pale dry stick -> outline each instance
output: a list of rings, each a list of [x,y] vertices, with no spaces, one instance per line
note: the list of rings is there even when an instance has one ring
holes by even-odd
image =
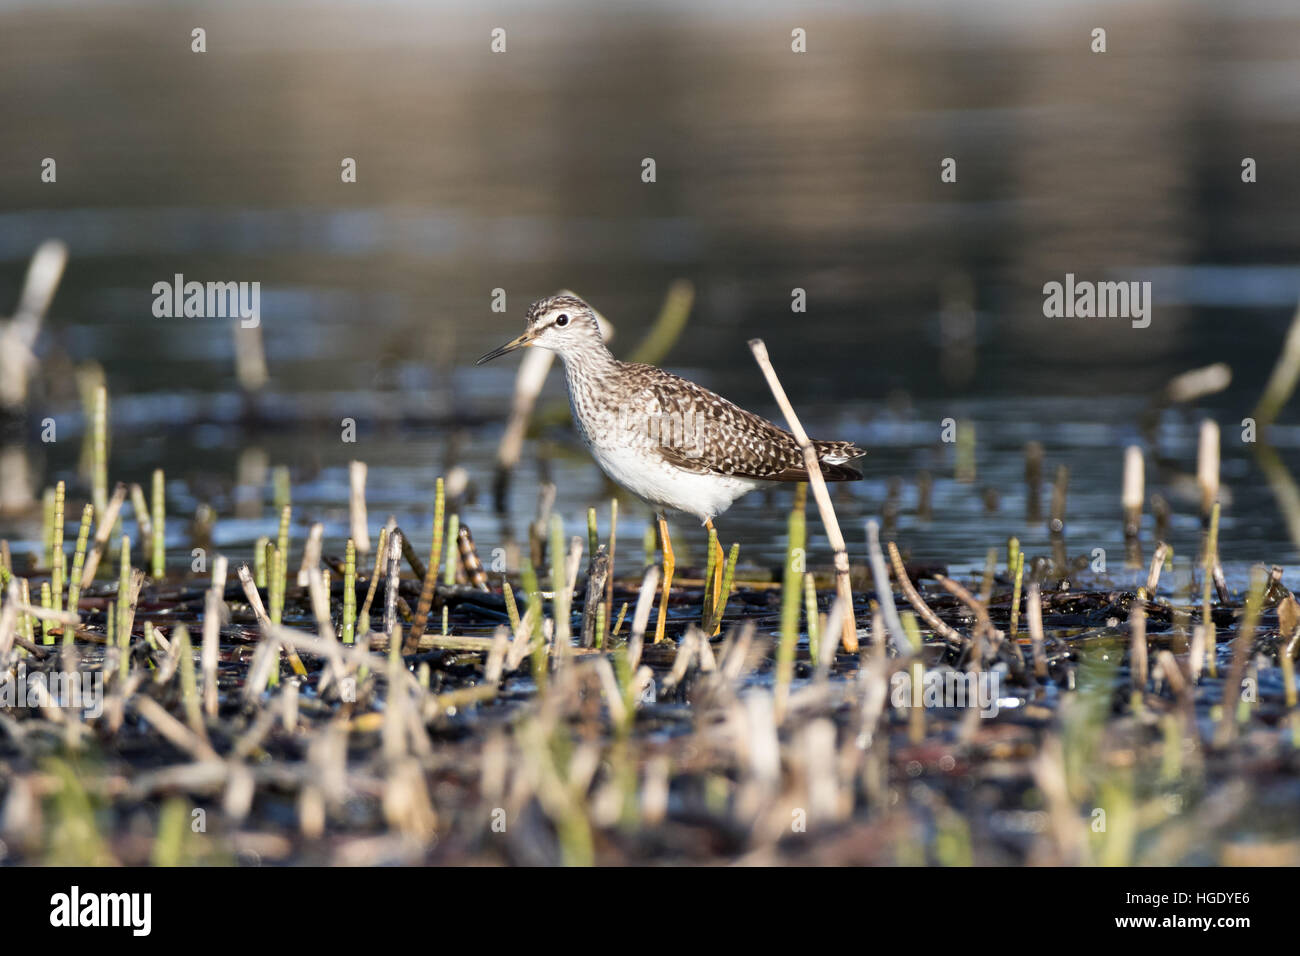
[[[532,639],[536,606],[530,605],[525,611],[515,632],[508,651],[505,664],[506,671],[513,671],[517,669],[533,650],[531,645]]]
[[[1207,636],[1205,623],[1193,626],[1188,659],[1190,676],[1193,683],[1199,683],[1200,675],[1205,664]]]
[[[264,628],[270,624],[269,616],[254,582],[252,573],[246,564],[242,564],[238,571],[238,575],[247,600],[254,612],[260,626]]]
[[[140,537],[140,542],[145,543],[152,541],[152,529],[151,516],[142,487],[139,483],[131,483],[129,493]]]
[[[92,547],[84,565],[80,585],[81,591],[87,589],[93,582],[97,568],[104,554],[127,493],[126,485],[118,482],[106,508],[102,513],[96,531]]]
[[[1142,506],[1144,498],[1144,460],[1141,448],[1135,445],[1126,447],[1124,463],[1121,503],[1124,517],[1124,527],[1126,538],[1136,538],[1140,532]]]
[[[866,523],[867,550],[879,607],[884,620],[885,629],[896,652],[901,656],[908,656],[913,652],[903,627],[893,597],[893,591],[889,579],[889,574],[879,540],[879,525],[873,518]]]
[[[369,552],[371,546],[367,526],[367,517],[365,497],[365,485],[368,466],[363,462],[354,460],[349,463],[350,496],[349,501],[351,535],[358,553],[363,554]]]
[[[169,713],[151,697],[139,693],[131,699],[130,706],[168,741],[178,748],[188,753],[199,760],[217,762],[221,759],[214,749],[196,733]]]
[[[1140,597],[1132,602],[1129,624],[1131,643],[1130,656],[1132,679],[1135,694],[1140,694],[1145,690],[1148,678],[1148,651],[1146,629],[1146,618],[1145,601]]]
[[[1163,391],[1163,398],[1166,403],[1184,404],[1189,403],[1224,390],[1231,384],[1232,374],[1231,368],[1228,364],[1220,362],[1181,373],[1167,383]]]
[[[1198,663],[1193,672],[1198,674],[1202,666],[1206,667],[1210,677],[1217,678],[1217,665],[1216,634],[1210,601],[1210,591],[1213,578],[1213,568],[1218,564],[1218,527],[1220,519],[1220,504],[1216,499],[1211,507],[1209,515],[1209,525],[1205,541],[1205,551],[1203,559],[1202,601],[1201,606],[1202,640],[1200,653],[1207,657],[1203,665]]]
[[[819,648],[819,659],[815,662],[816,668],[815,677],[819,682],[827,680],[835,659],[835,651],[838,645],[835,641],[821,641]],[[824,634],[836,633],[842,626],[844,607],[842,600],[837,596],[833,600],[826,619]],[[704,641],[704,647],[708,649],[708,642]]]
[[[1166,542],[1161,541],[1158,545],[1153,557],[1146,581],[1145,589],[1148,599],[1154,598],[1163,566],[1172,550]]]
[[[554,354],[548,350],[534,348],[526,351],[517,371],[511,411],[497,452],[497,464],[500,472],[505,473],[513,469],[518,463],[532,410],[554,360]]]
[[[296,658],[299,650],[323,659],[328,663],[333,680],[341,680],[348,675],[348,665],[365,667],[374,672],[380,672],[387,667],[386,659],[370,653],[368,649],[360,644],[347,646],[325,636],[312,635],[278,625],[268,624],[267,633],[274,643],[283,647]],[[407,673],[410,682],[414,685],[415,675]]]
[[[510,641],[510,630],[504,625],[500,625],[495,630],[491,649],[488,654],[484,668],[484,680],[486,684],[491,685],[498,683],[501,677]]]
[[[265,624],[266,628],[250,662],[248,672],[243,689],[243,698],[246,704],[255,704],[259,696],[267,688],[273,668],[277,668],[282,646],[278,641],[267,636],[270,628],[275,627],[268,619]]]
[[[1157,655],[1157,664],[1175,696],[1178,701],[1185,706],[1192,705],[1192,701],[1188,693],[1188,686],[1186,678],[1173,653],[1167,650],[1160,650]]]
[[[612,667],[607,657],[600,655],[593,660],[592,666],[597,675],[609,713],[611,724],[616,727],[624,725],[627,719],[627,710]]]
[[[11,410],[21,409],[27,402],[29,377],[38,364],[34,350],[41,326],[60,281],[67,259],[67,247],[60,240],[47,240],[37,247],[28,269],[16,311],[10,320],[0,323],[0,405]]]
[[[1156,664],[1174,695],[1176,703],[1182,711],[1180,723],[1183,728],[1195,728],[1195,706],[1193,695],[1190,691],[1187,675],[1172,652],[1168,650],[1160,650],[1156,656]],[[1189,739],[1199,745],[1200,740],[1199,733],[1191,733]]]
[[[664,680],[664,689],[669,689],[679,684],[684,678],[695,656],[695,650],[699,637],[699,633],[695,625],[691,623],[678,646],[670,672]]]
[[[1043,630],[1040,586],[1037,580],[1031,580],[1026,593],[1026,616],[1031,639],[1031,645],[1035,677],[1041,680],[1048,676],[1048,668],[1044,650],[1044,634]]]
[[[309,597],[317,624],[317,629],[323,640],[330,641],[335,641],[337,637],[330,614],[329,599],[329,593],[326,587],[323,573],[319,565],[315,565],[308,572],[308,587]]]
[[[154,683],[160,686],[166,686],[175,674],[179,666],[179,655],[181,648],[181,641],[173,640],[166,646],[164,656],[154,676]],[[159,638],[160,630],[155,627],[155,639]],[[173,630],[173,639],[175,636],[175,630]]]
[[[260,628],[264,634],[269,633],[273,625],[254,582],[252,574],[249,567],[245,564],[240,567],[238,574],[244,593],[258,620]],[[290,647],[288,655],[290,666],[297,675],[301,677],[307,676],[307,671],[296,652]]]
[[[912,584],[907,574],[896,544],[890,540],[888,548],[893,569],[900,588],[909,602],[931,629],[944,639],[963,646],[968,640],[952,627],[943,622],[925,602]],[[910,641],[906,645],[910,650]]]
[[[745,669],[753,644],[756,627],[752,618],[746,618],[724,648],[719,665],[719,676],[723,684],[729,686],[735,683]]]
[[[227,577],[228,561],[224,555],[218,555],[214,558],[211,585],[205,596],[205,603],[200,660],[201,666],[203,708],[208,718],[216,718],[218,711],[218,696],[217,681],[218,649],[222,605]]]
[[[565,558],[563,568],[564,572],[563,581],[558,584],[555,618],[556,618],[557,638],[553,645],[552,652],[561,658],[569,655],[572,649],[571,643],[572,631],[570,611],[576,586],[576,581],[584,546],[583,537],[575,535],[571,538],[569,550]]]
[[[760,338],[750,340],[749,345],[781,410],[792,435],[803,453],[806,469],[826,534],[832,550],[836,576],[837,594],[849,609],[853,607],[848,553],[833,507],[815,448],[802,427],[772,365],[765,345]],[[847,652],[856,653],[858,649],[856,622],[852,613],[845,615],[841,630],[841,640]]]
[[[1208,517],[1212,506],[1218,497],[1220,480],[1220,431],[1217,422],[1206,418],[1201,423],[1198,448],[1197,479],[1201,497],[1201,509],[1203,517]]]
[[[658,585],[660,572],[657,565],[650,565],[645,573],[635,609],[631,631],[627,647],[629,664],[629,669],[635,672],[640,660],[646,630],[655,592]]]
[[[297,583],[299,587],[307,587],[309,583],[309,576],[311,568],[318,567],[321,559],[322,543],[324,528],[322,523],[317,522],[312,525],[304,548],[302,562],[297,577]]]
[[[976,615],[976,627],[1000,640],[1005,638],[1005,634],[992,626],[987,607],[964,586],[943,574],[935,574],[936,580],[947,590],[965,604]]]
[[[986,605],[969,592],[962,584],[944,575],[940,574],[936,576],[941,585],[970,608],[976,616],[976,633],[986,635],[993,643],[994,650],[1007,639],[1006,633],[994,627],[991,622]],[[1014,640],[1009,645],[1022,666],[1024,662],[1023,655],[1019,646]],[[975,663],[977,668],[983,664],[976,658]]]
[[[7,597],[0,609],[0,661],[7,661],[15,638],[18,621],[18,609],[21,602],[21,593],[17,579],[10,577],[7,592]]]

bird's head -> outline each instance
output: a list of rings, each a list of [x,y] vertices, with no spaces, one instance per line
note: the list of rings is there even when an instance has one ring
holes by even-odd
[[[602,335],[595,311],[583,300],[571,294],[560,294],[536,300],[527,311],[525,332],[514,340],[486,354],[477,361],[477,366],[524,346],[536,346],[564,355],[595,347],[603,349]]]

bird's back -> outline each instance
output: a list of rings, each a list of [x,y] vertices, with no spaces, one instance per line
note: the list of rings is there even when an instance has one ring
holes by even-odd
[[[803,454],[791,433],[697,384],[651,365],[619,362],[619,376],[629,408],[622,410],[628,428],[645,430],[649,441],[669,464],[690,472],[764,481],[803,481],[809,479]],[[826,481],[860,480],[862,473],[847,463],[866,453],[849,441],[812,441]]]

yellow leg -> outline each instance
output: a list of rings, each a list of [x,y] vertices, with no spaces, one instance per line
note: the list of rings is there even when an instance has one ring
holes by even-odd
[[[655,635],[655,644],[665,640],[665,630],[670,589],[675,568],[675,561],[665,518],[660,514],[658,522],[663,560],[663,570],[662,591]]]
[[[711,616],[715,614],[717,609],[722,605],[723,597],[721,593],[725,556],[720,540],[715,538],[716,548],[712,586],[712,592],[714,607],[710,609]],[[717,635],[720,631],[720,620],[715,619],[714,625],[711,636]],[[714,530],[711,518],[705,521],[705,526],[710,532]]]

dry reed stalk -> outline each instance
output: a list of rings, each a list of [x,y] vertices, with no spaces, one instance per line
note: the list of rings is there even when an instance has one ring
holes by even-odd
[[[100,518],[96,528],[94,540],[83,569],[80,585],[81,590],[88,588],[93,582],[98,566],[106,550],[122,505],[126,499],[127,490],[124,484],[118,483],[105,509],[99,510]]]
[[[354,460],[349,463],[349,473],[350,495],[349,499],[350,535],[359,554],[367,554],[371,546],[369,534],[365,496],[365,485],[367,473],[367,463]]]
[[[967,644],[967,639],[952,627],[941,620],[926,603],[914,587],[907,574],[896,544],[890,540],[888,547],[895,577],[905,597],[930,628],[946,640],[962,645]]]
[[[799,421],[774,370],[765,345],[761,339],[752,339],[749,344],[790,429],[803,454],[811,486],[833,555],[837,594],[850,609],[853,605],[848,555],[815,449]],[[841,641],[848,653],[856,653],[858,649],[856,623],[851,613],[845,616],[841,631]]]

